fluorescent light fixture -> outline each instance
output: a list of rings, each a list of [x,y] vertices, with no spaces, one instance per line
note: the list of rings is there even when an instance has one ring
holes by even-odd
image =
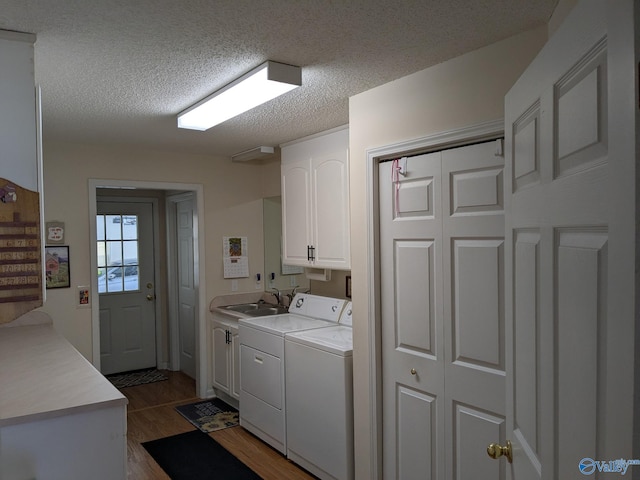
[[[301,85],[301,67],[267,61],[226,86],[190,107],[178,115],[178,127],[203,131],[251,109],[285,93]]]
[[[235,154],[231,157],[233,162],[243,162],[267,157],[273,155],[274,151],[274,147],[264,146],[261,146]]]

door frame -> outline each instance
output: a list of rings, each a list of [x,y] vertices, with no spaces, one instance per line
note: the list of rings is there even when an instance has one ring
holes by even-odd
[[[200,184],[195,184],[130,180],[115,180],[90,178],[88,182],[89,192],[89,207],[90,267],[93,272],[97,271],[96,221],[97,207],[97,189],[102,188],[136,189],[159,190],[172,192],[193,192],[195,196],[195,202],[197,223],[194,227],[194,234],[197,239],[197,259],[194,266],[197,272],[196,279],[198,290],[198,323],[196,327],[196,394],[201,398],[207,398],[207,389],[208,367],[206,359],[206,323],[208,304],[206,298],[205,257],[204,206],[204,187]],[[99,371],[100,367],[100,340],[99,317],[99,304],[97,276],[91,275],[91,288],[92,296],[95,300],[91,306],[92,330],[92,363]],[[169,347],[171,351],[171,341]]]
[[[369,315],[368,319],[369,369],[369,391],[372,399],[368,414],[371,427],[370,436],[371,455],[370,460],[370,471],[374,479],[382,478],[382,451],[383,447],[382,434],[382,378],[381,331],[380,268],[379,207],[378,188],[379,184],[378,167],[380,162],[404,156],[431,152],[453,147],[500,138],[504,135],[504,119],[500,119],[442,132],[412,140],[387,145],[366,150],[366,212],[367,240],[373,255],[369,256],[366,281],[368,296],[367,300]]]

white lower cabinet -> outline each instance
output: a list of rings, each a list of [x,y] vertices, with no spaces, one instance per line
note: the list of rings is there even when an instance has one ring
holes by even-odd
[[[238,326],[237,321],[213,315],[213,386],[217,393],[221,392],[238,401],[240,397],[239,343]]]
[[[107,380],[63,337],[55,331],[48,315],[43,312],[34,312],[23,317],[24,323],[0,330],[0,479],[7,480],[45,479],[54,480],[125,480],[127,476],[127,398]]]

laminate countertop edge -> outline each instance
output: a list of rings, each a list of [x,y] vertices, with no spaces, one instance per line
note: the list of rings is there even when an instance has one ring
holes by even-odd
[[[20,424],[118,406],[126,407],[129,400],[117,389],[61,335],[57,333],[52,325],[34,325],[0,329],[0,427]]]

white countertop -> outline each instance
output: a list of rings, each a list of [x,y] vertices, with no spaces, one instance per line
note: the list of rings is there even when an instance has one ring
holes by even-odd
[[[45,324],[0,329],[0,427],[93,410],[109,406],[126,405],[129,401],[73,347],[70,343],[54,330],[53,326]]]

